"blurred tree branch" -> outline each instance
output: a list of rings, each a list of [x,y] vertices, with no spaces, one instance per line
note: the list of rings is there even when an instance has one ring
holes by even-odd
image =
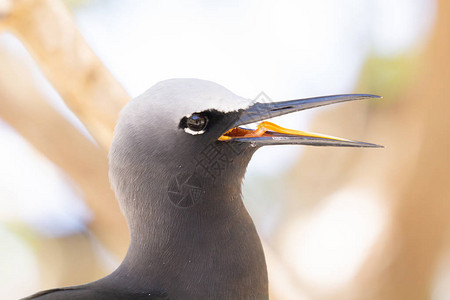
[[[0,0],[0,30],[10,31],[20,39],[36,60],[50,82],[56,89],[70,108],[82,121],[102,148],[96,146],[75,128],[46,101],[46,94],[37,84],[31,74],[31,67],[15,55],[0,47],[0,117],[4,119],[31,143],[38,150],[68,174],[82,190],[84,199],[95,216],[88,227],[104,246],[117,256],[124,256],[128,243],[128,234],[126,224],[113,193],[109,186],[107,152],[112,138],[114,125],[121,108],[130,98],[87,45],[77,30],[69,13],[58,0],[20,0],[12,1]],[[70,273],[83,265],[73,265],[71,269],[65,267],[64,271]],[[86,247],[81,247],[84,256],[90,257]],[[61,239],[62,243],[70,242],[70,239]],[[85,280],[93,279],[86,273]],[[87,239],[77,239],[85,244]]]
[[[396,148],[398,153],[397,162],[386,168],[386,179],[385,186],[390,190],[395,201],[392,206],[392,221],[389,225],[388,234],[383,241],[375,249],[360,274],[358,282],[360,299],[430,299],[436,270],[447,240],[450,227],[450,162],[449,155],[450,151],[449,120],[450,104],[448,97],[450,93],[450,21],[448,17],[450,10],[450,1],[439,0],[437,20],[431,40],[424,53],[421,67],[416,76],[415,82],[401,97],[398,106],[391,116],[398,123],[407,119],[411,125],[407,128],[401,124],[394,124],[399,128],[408,129],[406,137],[395,127],[390,127],[391,133],[397,136]],[[410,148],[416,143],[400,143],[400,135],[410,141],[419,139],[417,152]],[[391,263],[387,265],[382,263],[389,256],[393,257]],[[412,165],[409,171],[401,166]]]
[[[449,239],[448,234],[450,227],[450,137],[448,131],[450,127],[450,103],[447,98],[450,93],[450,21],[447,16],[450,11],[450,1],[439,0],[437,20],[429,43],[418,59],[417,68],[413,68],[411,83],[393,99],[384,99],[381,106],[364,103],[345,105],[323,113],[317,119],[313,131],[326,132],[338,136],[352,134],[358,139],[379,142],[387,147],[379,151],[343,149],[307,149],[289,180],[294,192],[290,203],[292,218],[301,218],[300,210],[304,211],[318,203],[326,196],[341,189],[364,189],[384,204],[387,210],[387,223],[382,235],[368,255],[367,259],[352,283],[340,290],[321,293],[311,292],[315,299],[383,299],[389,300],[406,299],[430,299],[438,264]],[[384,94],[382,90],[371,91],[363,83],[360,91]],[[308,202],[298,203],[299,195]],[[361,114],[365,110],[371,113]]]
[[[83,191],[85,201],[93,212],[95,217],[90,225],[91,229],[104,244],[117,255],[123,255],[125,248],[123,244],[127,241],[128,235],[125,222],[109,184],[107,175],[108,167],[106,152],[96,146],[55,110],[46,100],[45,92],[37,84],[30,72],[30,66],[22,61],[12,53],[0,46],[0,63],[1,67],[0,74],[0,117],[5,120],[51,161],[57,165],[71,177]]]
[[[74,127],[51,106],[46,99],[46,93],[33,78],[30,65],[20,60],[18,56],[4,48],[0,48],[0,116],[13,127],[44,155],[68,174],[82,190],[85,201],[93,213],[94,217],[89,227],[99,241],[118,258],[124,256],[128,243],[128,233],[126,224],[113,193],[109,185],[107,151],[112,138],[114,125],[121,107],[128,101],[129,97],[123,89],[89,48],[77,30],[69,13],[58,0],[22,0],[10,1],[0,0],[0,30],[8,30],[20,39],[34,57],[50,82],[56,89],[70,108],[81,120],[102,147],[97,147]],[[64,251],[65,255],[53,256],[52,267],[47,266],[43,267],[44,275],[43,287],[81,283],[97,278],[100,266],[94,257],[92,247],[85,246],[90,241],[84,237],[76,236],[58,239],[59,248],[51,249],[47,248],[57,245],[46,238],[38,248],[38,253],[41,258],[46,258],[49,253],[58,253],[57,249],[72,249],[75,244],[78,251]],[[51,278],[58,278],[58,282],[52,282]]]
[[[48,158],[70,175],[83,191],[87,203],[94,213],[94,219],[90,227],[107,248],[120,255],[124,253],[124,244],[128,239],[126,225],[108,181],[107,172],[108,168],[107,151],[112,138],[114,126],[121,107],[129,100],[129,96],[112,76],[88,46],[77,29],[69,13],[59,0],[18,0],[14,1],[0,0],[0,28],[10,31],[21,40],[36,60],[46,76],[72,110],[81,120],[103,148],[99,149],[55,111],[45,100],[45,95],[28,75],[29,68],[3,49],[1,58],[0,89],[2,104],[0,110],[1,116]]]
[[[89,47],[77,29],[69,12],[59,0],[0,0],[0,27],[11,32],[20,39],[37,62],[50,82],[71,109],[85,125],[96,140],[104,149],[108,149],[112,139],[114,126],[119,112],[125,103],[129,100],[129,96],[121,86],[113,77]]]

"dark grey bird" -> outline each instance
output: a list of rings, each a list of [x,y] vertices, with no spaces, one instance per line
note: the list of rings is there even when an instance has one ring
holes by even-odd
[[[125,259],[113,273],[97,281],[79,286],[49,290],[38,293],[24,299],[268,299],[268,282],[266,265],[262,246],[254,225],[243,203],[241,195],[241,183],[248,164],[254,152],[262,146],[291,144],[306,145],[360,147],[381,147],[379,145],[286,129],[269,122],[261,122],[254,131],[242,126],[293,112],[335,103],[379,97],[371,95],[339,95],[269,103],[259,103],[239,97],[216,83],[195,79],[173,79],[158,83],[143,94],[129,102],[120,114],[109,156],[110,162],[110,180],[128,224],[131,236],[131,242]]]

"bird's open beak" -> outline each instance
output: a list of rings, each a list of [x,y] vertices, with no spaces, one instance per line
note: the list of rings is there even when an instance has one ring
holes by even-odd
[[[298,144],[322,146],[364,147],[383,147],[379,145],[334,137],[325,135],[294,130],[284,128],[270,122],[264,120],[294,112],[307,109],[331,104],[349,101],[377,98],[381,98],[380,96],[361,94],[352,94],[348,95],[339,95],[293,100],[280,102],[262,103],[256,103],[240,113],[240,118],[217,140],[222,141],[228,141],[248,142],[255,146],[290,144]],[[261,121],[255,130],[244,128],[240,126]]]

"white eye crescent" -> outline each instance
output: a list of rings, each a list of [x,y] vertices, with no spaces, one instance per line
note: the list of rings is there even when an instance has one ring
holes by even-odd
[[[198,131],[194,131],[190,129],[187,127],[183,129],[185,130],[184,131],[189,134],[194,135],[199,135],[204,133],[206,131],[204,130]]]
[[[190,117],[186,119],[186,127],[184,128],[185,132],[190,134],[193,135],[203,134],[205,131],[209,121],[208,117],[205,115],[195,113],[190,116]]]

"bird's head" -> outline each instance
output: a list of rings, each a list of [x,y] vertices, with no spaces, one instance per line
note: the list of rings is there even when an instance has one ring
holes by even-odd
[[[113,187],[119,197],[132,194],[142,189],[142,185],[157,182],[158,186],[175,206],[184,207],[193,206],[205,199],[205,186],[217,188],[240,189],[240,183],[248,163],[255,150],[264,145],[299,144],[326,146],[377,147],[377,145],[282,128],[264,120],[296,111],[340,102],[378,97],[370,95],[341,95],[268,103],[258,103],[238,96],[218,84],[209,81],[194,79],[173,79],[160,82],[138,97],[129,102],[121,113],[116,129],[110,153],[110,176]],[[243,128],[246,125],[259,122],[256,129]]]

